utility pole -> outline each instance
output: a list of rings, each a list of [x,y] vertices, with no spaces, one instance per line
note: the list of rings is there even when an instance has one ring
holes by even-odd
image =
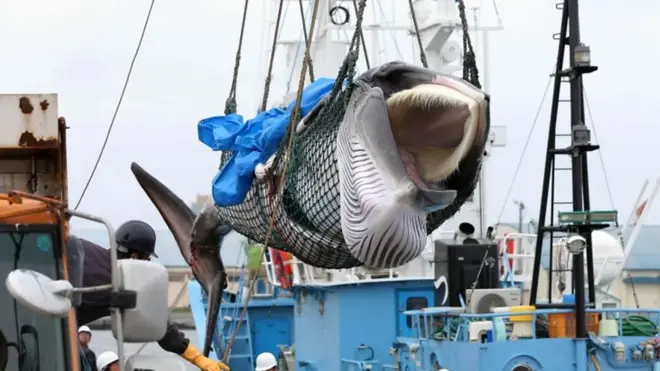
[[[514,200],[514,204],[518,207],[518,229],[519,233],[523,233],[523,221],[524,211],[526,207],[524,203],[522,201]]]

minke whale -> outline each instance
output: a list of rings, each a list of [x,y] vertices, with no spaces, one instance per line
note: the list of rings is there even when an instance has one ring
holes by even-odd
[[[352,81],[354,89],[344,114],[331,125],[316,119],[330,99],[324,99],[297,124],[295,142],[297,147],[295,168],[289,168],[285,193],[289,206],[283,202],[274,208],[273,181],[258,176],[258,171],[265,172],[275,178],[282,173],[283,162],[269,160],[264,169],[257,169],[252,187],[241,204],[227,207],[206,206],[193,223],[194,234],[199,241],[196,251],[200,253],[218,230],[229,227],[259,243],[265,242],[271,214],[275,216],[275,232],[269,243],[270,247],[290,252],[303,262],[320,268],[339,269],[364,265],[373,268],[391,268],[406,264],[420,255],[425,246],[428,234],[454,215],[473,193],[477,183],[489,131],[489,97],[482,91],[460,78],[400,62],[392,62],[362,73]],[[156,182],[141,182],[147,194],[160,193],[160,198],[149,195],[175,234],[189,234],[190,213],[185,215],[186,225],[181,224],[184,212],[175,206],[180,201],[172,192],[156,191]],[[230,153],[223,152],[221,166],[228,161]],[[330,159],[320,158],[319,152],[330,153]],[[176,239],[185,243],[189,236]],[[290,212],[292,203],[297,211]]]
[[[324,99],[296,125],[295,145],[305,150],[296,152],[296,167],[286,180],[293,179],[284,196],[297,207],[295,216],[283,202],[274,209],[276,237],[269,239],[270,247],[289,252],[306,264],[328,269],[350,268],[363,265],[373,268],[388,268],[403,265],[418,257],[425,247],[427,235],[456,213],[474,192],[478,180],[489,130],[489,97],[482,91],[462,79],[400,62],[391,62],[363,73],[352,81],[354,89],[343,115],[331,125],[319,123],[317,119],[329,101]],[[223,208],[210,203],[196,216],[180,198],[134,162],[131,169],[139,183],[156,207],[172,232],[183,256],[209,297],[204,355],[209,353],[225,282],[223,265],[219,253],[221,241],[232,229],[258,243],[265,242],[274,203],[273,182],[258,175],[265,172],[275,178],[282,173],[282,163],[271,159],[260,169],[256,169],[257,176],[244,201],[238,205]],[[230,159],[230,153],[222,153],[220,168]],[[320,158],[320,149],[333,158]]]

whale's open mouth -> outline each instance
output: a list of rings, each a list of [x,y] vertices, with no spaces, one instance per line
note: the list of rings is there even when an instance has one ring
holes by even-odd
[[[438,76],[415,82],[405,81],[406,77],[397,77],[391,72],[389,78],[369,89],[347,124],[352,127],[379,170],[387,178],[397,200],[429,213],[444,208],[453,202],[459,189],[465,188],[469,184],[457,184],[453,187],[446,181],[455,173],[460,172],[462,162],[471,154],[470,161],[480,161],[481,156],[474,156],[475,148],[483,146],[487,129],[488,99],[484,93],[462,80],[449,76]],[[353,167],[358,169],[360,159],[356,152]],[[370,192],[365,188],[362,193],[366,195]]]
[[[484,94],[468,85],[446,77],[439,76],[429,84],[421,84],[409,89],[396,92],[386,99],[388,115],[393,136],[406,171],[415,184],[423,189],[444,188],[443,182],[453,173],[458,170],[460,163],[476,143],[482,140],[485,130],[487,102]]]

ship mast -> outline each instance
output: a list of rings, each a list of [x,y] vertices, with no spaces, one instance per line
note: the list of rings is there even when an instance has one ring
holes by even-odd
[[[585,308],[595,306],[595,292],[591,232],[596,229],[601,229],[616,221],[616,211],[591,211],[589,193],[587,153],[599,149],[598,145],[590,144],[590,130],[585,126],[583,79],[583,75],[596,71],[597,67],[590,65],[590,48],[580,42],[579,8],[577,0],[565,0],[555,6],[562,11],[560,35],[555,35],[558,42],[558,51],[554,81],[554,86],[541,200],[530,300],[530,304],[540,308],[575,308],[576,318],[576,338],[586,338]],[[552,266],[553,242],[557,234],[563,235],[566,247],[573,256],[572,276],[575,304],[559,303],[552,303]],[[544,241],[549,241],[549,253],[550,267],[548,287],[548,304],[537,304],[537,297],[543,245]],[[556,174],[562,170],[570,171],[572,179],[572,200],[568,202],[559,202],[554,199],[554,186]],[[570,133],[562,134],[556,132],[559,104],[567,101],[570,105]],[[570,156],[571,162],[569,168],[557,168],[555,157],[559,155]],[[553,222],[554,207],[563,204],[572,205],[572,211],[559,211],[557,226]],[[571,138],[571,144],[565,148],[556,148],[556,138],[562,136]],[[569,83],[570,99],[566,100],[559,97],[563,83]],[[568,52],[569,67],[564,70],[563,66],[566,52]],[[550,206],[550,222],[546,222],[547,207]],[[585,283],[585,252],[586,256],[587,278]],[[588,291],[588,299],[586,304],[585,287]],[[548,197],[552,196],[550,203]],[[550,238],[545,238],[548,233]]]

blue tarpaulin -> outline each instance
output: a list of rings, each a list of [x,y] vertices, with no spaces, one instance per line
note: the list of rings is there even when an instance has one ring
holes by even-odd
[[[254,177],[254,171],[257,164],[266,162],[277,150],[286,133],[295,102],[293,100],[286,109],[274,108],[260,114],[244,123],[242,115],[236,114],[212,117],[202,120],[198,124],[198,139],[215,151],[233,151],[232,157],[213,179],[212,193],[216,206],[232,206],[242,203],[251,187]],[[330,92],[335,80],[327,78],[320,78],[304,89],[301,104],[301,116],[304,116],[317,105],[320,100]]]

